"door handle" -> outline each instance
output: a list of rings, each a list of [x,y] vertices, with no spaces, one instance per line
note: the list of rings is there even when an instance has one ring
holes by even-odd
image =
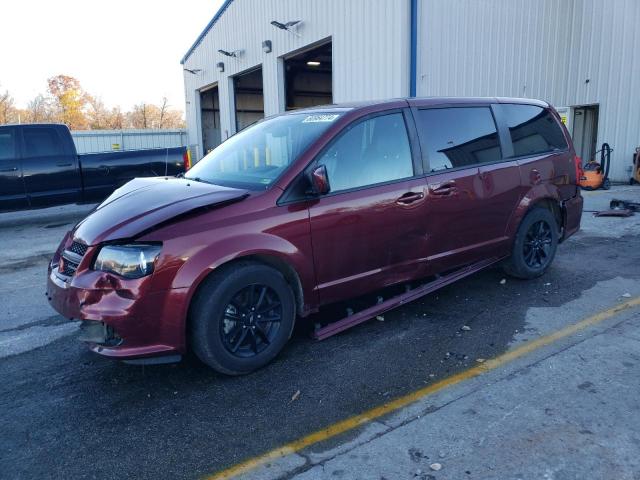
[[[9,167],[11,168],[0,169],[0,172],[13,172],[18,170],[18,168],[16,167]]]
[[[423,198],[424,194],[421,192],[407,192],[397,199],[396,203],[403,204],[409,204],[419,200]]]
[[[433,187],[430,187],[430,193],[441,196],[450,195],[456,192],[457,188],[456,187],[456,183],[453,179],[442,183],[438,185],[434,185]]]

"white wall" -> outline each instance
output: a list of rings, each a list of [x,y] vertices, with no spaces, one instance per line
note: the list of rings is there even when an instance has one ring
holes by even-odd
[[[338,102],[389,98],[408,95],[409,45],[409,0],[234,0],[185,63],[184,68],[203,70],[195,75],[185,72],[186,114],[190,144],[202,145],[197,90],[217,82],[220,94],[222,139],[234,133],[233,98],[229,77],[261,64],[263,69],[265,115],[271,115],[282,111],[284,103],[281,90],[282,79],[279,70],[279,57],[329,37],[333,43],[333,101]],[[281,21],[302,20],[299,38],[269,24],[273,20]],[[244,54],[238,58],[229,58],[218,53],[217,49],[230,50],[244,49]],[[265,55],[261,46],[263,40],[272,40],[273,51]],[[219,74],[214,65],[221,61],[225,63],[225,73]]]
[[[421,0],[419,16],[419,52],[417,90],[419,95],[492,96],[512,96],[544,99],[558,107],[599,103],[598,145],[607,142],[613,147],[611,176],[613,180],[626,181],[630,177],[626,170],[636,146],[640,145],[640,0]]]

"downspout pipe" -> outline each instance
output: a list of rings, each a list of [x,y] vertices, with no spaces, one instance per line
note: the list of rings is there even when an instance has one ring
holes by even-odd
[[[416,97],[417,67],[417,38],[418,34],[417,30],[418,16],[418,0],[410,0],[410,60],[409,97]]]

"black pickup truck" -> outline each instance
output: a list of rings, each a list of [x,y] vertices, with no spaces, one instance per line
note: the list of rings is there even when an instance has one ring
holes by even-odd
[[[78,155],[67,125],[52,124],[0,125],[0,211],[47,207],[58,204],[101,201],[121,185],[136,177],[161,176],[173,176],[183,172],[188,168],[189,158],[186,147],[165,148],[145,150],[98,153]]]

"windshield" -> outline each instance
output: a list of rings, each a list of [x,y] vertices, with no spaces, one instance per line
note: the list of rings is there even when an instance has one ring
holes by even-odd
[[[236,134],[213,150],[187,172],[186,178],[227,186],[254,189],[265,188],[275,180],[283,172],[339,117],[342,113],[302,113],[290,114],[271,118],[260,122]]]

